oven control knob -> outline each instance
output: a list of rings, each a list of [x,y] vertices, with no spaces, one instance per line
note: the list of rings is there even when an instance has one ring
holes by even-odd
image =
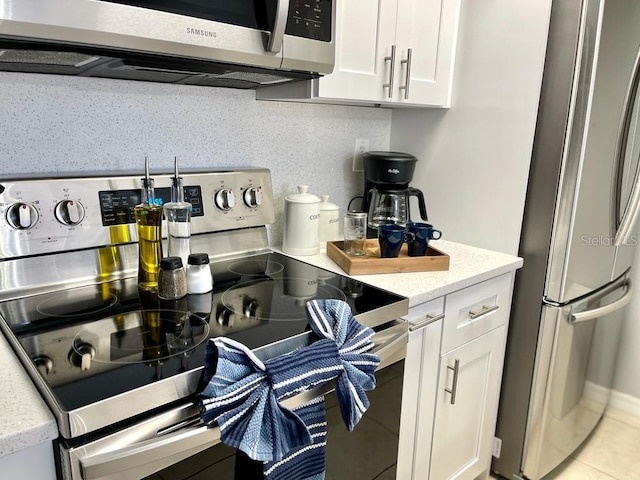
[[[81,341],[75,341],[73,346],[68,355],[69,362],[76,367],[79,367],[82,371],[86,371],[90,369],[92,359],[93,359],[96,353],[95,349],[91,343],[85,342]]]
[[[45,376],[49,374],[53,369],[53,360],[49,357],[45,355],[40,355],[32,359],[34,364],[42,375]]]
[[[16,203],[8,207],[6,218],[11,227],[17,230],[26,230],[31,228],[37,224],[39,216],[37,210],[33,205],[25,203]]]
[[[216,207],[223,211],[227,211],[232,209],[235,205],[235,195],[231,189],[222,189],[215,194],[214,200]]]
[[[64,225],[73,226],[78,225],[84,218],[85,211],[82,204],[73,200],[62,200],[56,206],[54,212],[55,217],[57,221]]]
[[[221,326],[230,328],[233,327],[233,314],[228,308],[224,307],[219,307],[216,313],[216,319],[217,323]]]
[[[258,305],[258,301],[254,299],[248,298],[243,301],[243,312],[244,316],[251,319],[257,317]]]
[[[262,204],[262,194],[261,187],[250,187],[245,190],[243,196],[244,202],[248,207],[252,208],[256,208]]]

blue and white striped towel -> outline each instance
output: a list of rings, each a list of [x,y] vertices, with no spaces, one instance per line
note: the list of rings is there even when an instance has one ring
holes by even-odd
[[[262,362],[244,345],[223,337],[212,339],[207,347],[205,363],[205,378],[211,378],[200,395],[201,415],[204,422],[209,425],[216,423],[220,426],[222,442],[244,452],[252,459],[264,462],[264,478],[271,480],[318,480],[324,478],[324,453],[326,430],[324,399],[320,397],[292,411],[281,406],[278,402],[336,378],[336,391],[343,420],[349,431],[353,429],[369,406],[365,391],[375,388],[375,369],[380,361],[376,354],[367,353],[373,346],[371,339],[374,331],[359,324],[353,316],[347,303],[337,300],[314,300],[307,303],[306,308],[310,326],[320,339],[305,348]]]

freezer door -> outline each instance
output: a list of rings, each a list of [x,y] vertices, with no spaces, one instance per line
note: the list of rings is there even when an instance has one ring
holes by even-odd
[[[573,107],[564,153],[565,159],[558,198],[546,292],[546,298],[561,303],[565,303],[606,285],[629,268],[633,251],[633,238],[629,238],[626,246],[615,247],[615,238],[625,212],[632,213],[628,206],[638,173],[638,113],[637,90],[636,60],[640,44],[640,3],[623,0],[606,0],[599,22],[585,26],[582,39],[583,43]],[[589,2],[591,7],[599,2]]]
[[[527,426],[523,473],[528,480],[538,480],[560,464],[582,443],[598,423],[608,403],[612,384],[624,309],[631,297],[630,285],[624,277],[600,291],[580,301],[561,308],[549,306],[544,306],[534,377],[534,384]]]

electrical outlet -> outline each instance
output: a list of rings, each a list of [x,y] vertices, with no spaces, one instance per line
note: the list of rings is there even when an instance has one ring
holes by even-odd
[[[363,172],[364,168],[362,155],[369,150],[369,139],[356,139],[355,144],[352,163],[352,172]]]
[[[500,458],[501,452],[502,441],[499,437],[494,437],[493,441],[492,456],[496,458]]]

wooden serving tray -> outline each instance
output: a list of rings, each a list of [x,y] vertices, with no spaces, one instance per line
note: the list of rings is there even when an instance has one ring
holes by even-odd
[[[377,239],[366,239],[365,256],[349,256],[343,251],[344,241],[327,241],[327,255],[343,269],[349,275],[359,275],[389,273],[403,273],[429,271],[439,271],[448,270],[450,257],[441,251],[429,245],[426,256],[418,257],[409,257],[407,251],[407,244],[403,245],[398,257],[394,258],[380,258],[379,244]]]

